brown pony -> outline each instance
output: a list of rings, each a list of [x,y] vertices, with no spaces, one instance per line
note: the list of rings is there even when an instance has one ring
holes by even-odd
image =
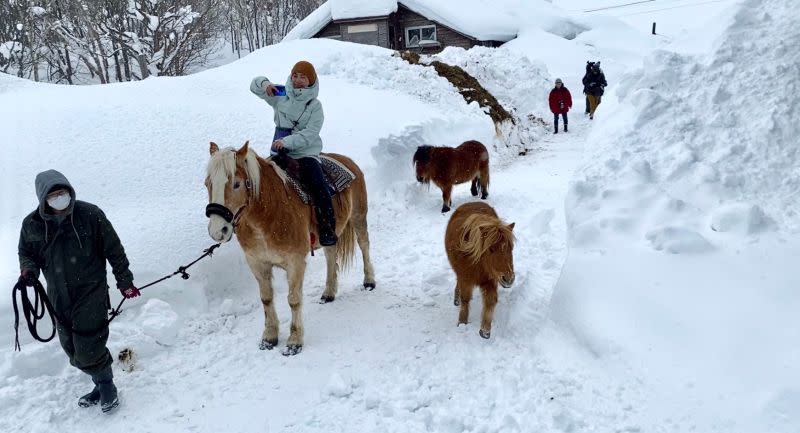
[[[469,306],[474,286],[480,286],[483,300],[483,308],[479,335],[484,338],[490,338],[491,326],[495,306],[498,298],[497,287],[498,282],[505,288],[511,287],[515,278],[513,262],[513,248],[515,239],[513,234],[514,222],[508,225],[501,221],[492,207],[482,202],[470,202],[458,207],[450,219],[445,233],[445,247],[448,259],[456,275],[456,286],[454,296],[454,304],[460,307],[458,324],[466,324],[469,316]]]
[[[454,185],[471,181],[471,195],[477,196],[480,189],[482,199],[486,199],[488,195],[489,175],[489,155],[484,145],[478,141],[472,140],[463,143],[455,148],[424,145],[418,147],[413,157],[417,180],[421,183],[428,184],[432,182],[441,189],[443,200],[442,213],[448,212],[452,206],[451,193]]]
[[[290,333],[283,355],[294,355],[302,351],[303,339],[302,306],[302,290],[307,255],[311,249],[321,248],[317,242],[311,243],[310,233],[315,232],[317,226],[312,219],[313,212],[286,183],[284,172],[270,159],[260,158],[248,143],[238,150],[231,148],[221,149],[213,141],[210,145],[210,156],[205,183],[210,197],[206,212],[209,218],[208,233],[217,242],[229,242],[235,231],[248,264],[258,283],[265,316],[265,325],[259,349],[271,349],[277,345],[279,324],[273,300],[272,276],[274,265],[287,271],[288,287],[288,300],[292,314]],[[324,248],[327,265],[326,286],[321,298],[322,303],[333,301],[337,292],[337,259],[343,267],[351,262],[357,240],[362,253],[364,268],[364,287],[370,290],[375,287],[374,273],[369,254],[369,237],[367,227],[367,192],[363,173],[351,159],[338,154],[326,154],[345,165],[356,177],[349,187],[333,197],[339,241],[337,245]]]

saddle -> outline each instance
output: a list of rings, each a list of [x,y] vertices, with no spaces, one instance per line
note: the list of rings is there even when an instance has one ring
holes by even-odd
[[[356,177],[345,165],[338,161],[321,153],[320,160],[325,179],[325,182],[332,197],[338,193],[344,191],[352,182]],[[272,159],[286,174],[287,182],[295,191],[303,203],[308,204],[312,204],[311,196],[307,191],[300,177],[299,165],[296,160],[289,157],[281,151],[279,154],[272,157]]]

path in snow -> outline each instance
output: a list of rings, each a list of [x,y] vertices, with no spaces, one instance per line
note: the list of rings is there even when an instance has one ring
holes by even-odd
[[[28,355],[14,358],[13,369],[24,372],[27,364],[32,374],[11,377],[0,391],[0,431],[45,430],[56,424],[64,430],[145,432],[176,431],[355,431],[458,431],[484,425],[484,431],[513,431],[533,428],[562,429],[587,418],[598,424],[619,425],[620,405],[597,405],[598,394],[620,393],[614,384],[602,390],[582,386],[581,376],[592,373],[574,366],[578,362],[547,319],[549,300],[566,253],[563,201],[571,174],[580,158],[588,122],[575,112],[571,133],[545,137],[538,152],[505,167],[493,167],[489,201],[504,220],[517,222],[515,260],[518,281],[512,289],[501,290],[491,340],[485,341],[476,334],[481,301],[477,290],[469,326],[456,327],[457,309],[451,304],[454,279],[443,250],[443,233],[449,216],[440,215],[440,192],[414,184],[410,161],[396,168],[408,171],[408,181],[370,190],[370,229],[378,286],[374,292],[361,291],[361,262],[340,277],[340,290],[335,304],[316,304],[324,284],[324,256],[310,257],[305,287],[305,352],[293,358],[256,350],[264,322],[256,285],[234,242],[204,265],[221,271],[203,283],[191,279],[182,296],[190,295],[202,284],[222,287],[218,292],[209,288],[208,311],[196,317],[152,298],[136,316],[124,316],[112,325],[111,349],[115,353],[128,344],[140,354],[135,371],[126,374],[115,367],[123,404],[115,418],[76,408],[73,400],[86,391],[89,382],[77,371],[65,365],[62,354],[45,345],[25,348]],[[287,337],[289,313],[284,273],[275,273],[282,344]],[[454,206],[473,199],[464,184],[454,191]],[[22,425],[32,419],[40,420],[39,426]]]

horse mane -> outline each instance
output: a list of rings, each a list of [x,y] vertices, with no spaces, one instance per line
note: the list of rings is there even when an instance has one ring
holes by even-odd
[[[226,147],[213,154],[208,164],[207,173],[212,182],[215,180],[226,182],[234,177],[236,169],[236,149],[232,147]],[[248,148],[248,152],[245,156],[245,169],[247,176],[251,183],[254,195],[257,200],[260,196],[261,178],[261,162],[270,165],[284,184],[286,183],[286,174],[270,159],[264,159],[259,157],[255,150]]]
[[[412,161],[415,163],[419,162],[426,163],[430,161],[431,155],[431,151],[435,148],[430,145],[423,145],[418,147],[414,154]]]
[[[491,247],[498,244],[513,246],[515,239],[512,229],[510,228],[499,219],[490,215],[476,213],[470,215],[466,218],[462,228],[461,239],[458,249],[469,257],[474,264],[477,264]]]

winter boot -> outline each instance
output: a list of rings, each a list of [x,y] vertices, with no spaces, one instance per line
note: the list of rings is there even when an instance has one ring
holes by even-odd
[[[564,132],[568,132],[568,125],[566,122],[564,125]]]
[[[554,129],[554,134],[557,134],[558,132],[558,126],[556,125]]]
[[[78,405],[83,408],[90,407],[96,405],[100,402],[100,393],[99,388],[96,384],[92,391],[86,394],[79,398]]]
[[[327,212],[317,207],[317,217],[319,240],[319,244],[322,246],[332,246],[337,243],[338,239],[335,233],[335,217],[333,213],[333,209],[328,210]]]
[[[334,230],[328,224],[318,226],[319,236],[319,242],[321,246],[334,246],[338,241],[337,235],[336,235]]]
[[[97,387],[99,392],[100,398],[101,409],[103,413],[109,413],[119,406],[119,402],[118,398],[117,389],[112,380],[102,382],[98,382]]]

